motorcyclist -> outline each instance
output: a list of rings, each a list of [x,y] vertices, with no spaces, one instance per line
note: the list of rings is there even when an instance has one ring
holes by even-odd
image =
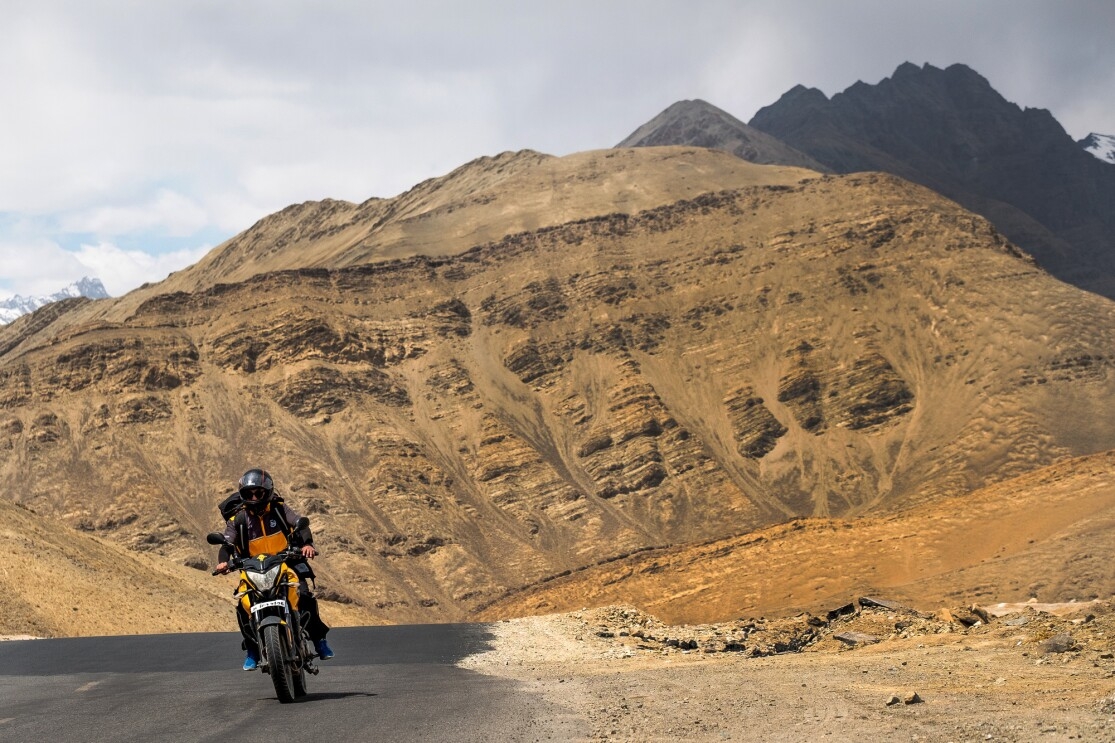
[[[317,600],[309,590],[308,581],[314,576],[306,560],[314,558],[317,554],[309,528],[293,530],[301,516],[275,495],[273,478],[266,470],[255,468],[244,473],[236,485],[244,506],[234,517],[226,520],[224,535],[225,541],[235,546],[239,555],[252,557],[262,554],[275,554],[292,546],[300,548],[303,559],[289,564],[299,578],[299,608],[307,610],[309,618],[306,629],[321,661],[335,657],[325,638],[330,628],[323,623],[319,615]],[[259,649],[252,634],[248,617],[242,607],[237,604],[237,620],[244,639],[241,647],[247,652],[242,670],[256,670],[260,658]],[[232,554],[227,546],[221,546],[216,571],[227,574]]]

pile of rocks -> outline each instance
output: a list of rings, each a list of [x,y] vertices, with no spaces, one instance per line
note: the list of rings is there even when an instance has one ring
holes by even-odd
[[[865,597],[821,615],[806,614],[780,619],[743,619],[708,625],[669,626],[633,606],[613,606],[576,612],[571,617],[581,623],[580,639],[594,638],[627,655],[642,653],[739,653],[752,658],[795,652],[839,652],[887,640],[903,639],[947,633],[1017,635],[1019,647],[1042,656],[1091,650],[1110,660],[1115,649],[1115,605],[1110,601],[1092,601],[1054,613],[1037,604],[1021,605],[1015,610],[1000,614],[991,607],[970,606],[925,613],[886,599]]]

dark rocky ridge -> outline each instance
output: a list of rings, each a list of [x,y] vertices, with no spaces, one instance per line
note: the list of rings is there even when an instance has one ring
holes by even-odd
[[[704,101],[679,101],[622,141],[618,147],[686,145],[720,149],[752,162],[792,164],[824,172],[886,171],[926,186],[984,216],[1058,278],[1111,298],[1115,293],[1115,169],[1086,151],[1087,141],[1075,143],[1047,110],[1020,107],[1004,99],[983,77],[960,63],[942,70],[927,64],[920,68],[907,62],[875,86],[859,82],[829,99],[819,90],[796,85],[772,105],[762,108],[747,125]]]
[[[829,99],[820,91],[797,86],[753,116],[750,125],[813,157],[836,172],[886,171],[927,186],[983,215],[1057,277],[1109,297],[1115,297],[1115,171],[1080,148],[1046,109],[1022,108],[1002,98],[983,77],[960,63],[944,69],[903,63],[892,76],[873,86],[860,82]]]

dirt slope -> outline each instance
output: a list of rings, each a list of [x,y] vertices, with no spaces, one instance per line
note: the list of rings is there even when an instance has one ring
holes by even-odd
[[[1115,483],[1111,480],[1115,451],[1071,460],[961,496],[938,500],[889,517],[848,520],[804,520],[700,545],[644,551],[551,580],[515,593],[480,612],[482,618],[490,619],[574,610],[583,606],[634,605],[670,623],[719,622],[739,616],[782,616],[805,611],[823,613],[858,595],[882,595],[930,609],[960,604],[1028,601],[1060,602],[1115,597],[1115,542],[1107,537],[1115,526]]]

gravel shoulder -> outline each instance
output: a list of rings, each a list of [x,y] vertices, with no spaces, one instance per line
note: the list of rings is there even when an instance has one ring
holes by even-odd
[[[591,740],[640,741],[692,740],[862,741],[867,735],[887,740],[954,741],[1115,741],[1115,614],[1110,603],[1093,602],[1059,615],[1029,607],[965,624],[974,615],[966,609],[927,616],[907,609],[857,605],[836,616],[740,621],[714,625],[669,627],[629,607],[608,607],[565,614],[507,620],[491,625],[496,638],[491,651],[464,659],[462,665],[482,673],[515,679],[581,724]]]

